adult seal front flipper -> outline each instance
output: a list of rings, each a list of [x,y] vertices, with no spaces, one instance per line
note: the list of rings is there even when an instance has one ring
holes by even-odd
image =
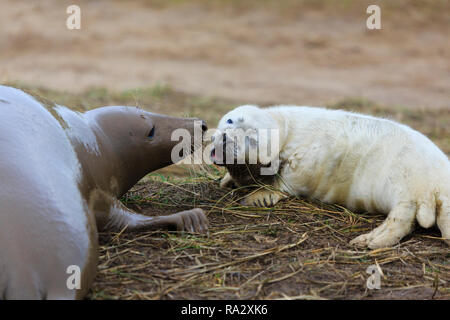
[[[197,208],[190,210],[182,211],[172,215],[152,217],[136,213],[125,206],[118,200],[114,197],[102,192],[94,192],[91,198],[91,203],[90,208],[95,215],[97,220],[97,228],[100,230],[121,230],[125,228],[128,230],[153,230],[170,229],[180,231],[197,232],[202,233],[208,231],[208,221],[201,208]]]

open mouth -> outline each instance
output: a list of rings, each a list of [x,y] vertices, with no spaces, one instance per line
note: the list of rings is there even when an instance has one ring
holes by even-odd
[[[212,148],[210,156],[213,163],[217,165],[222,166],[224,165],[223,161],[219,161],[221,160],[217,158],[216,149],[217,148]]]
[[[219,165],[221,164],[219,163],[217,163],[216,152],[216,148],[212,148],[210,156],[213,163]]]

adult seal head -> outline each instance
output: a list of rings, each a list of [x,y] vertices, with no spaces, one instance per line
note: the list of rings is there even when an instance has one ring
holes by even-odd
[[[195,232],[207,231],[207,220],[201,209],[194,209],[167,216],[149,217],[132,212],[116,200],[146,174],[171,163],[171,150],[180,141],[172,141],[171,134],[174,129],[183,128],[189,131],[192,137],[206,130],[206,124],[198,119],[183,119],[150,113],[134,107],[104,107],[81,113],[45,101],[15,88],[0,86],[0,299],[69,299],[82,298],[87,292],[95,276],[98,257],[98,229],[107,228],[150,229],[173,228]]]

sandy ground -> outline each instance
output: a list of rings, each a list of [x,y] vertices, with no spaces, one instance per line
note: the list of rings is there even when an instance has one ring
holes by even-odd
[[[0,5],[0,82],[14,82],[78,92],[93,86],[121,90],[163,83],[183,92],[243,100],[259,103],[287,103],[320,105],[348,97],[362,97],[387,105],[398,105],[417,108],[450,108],[450,16],[440,8],[431,13],[419,9],[382,7],[382,30],[368,31],[365,26],[367,4],[361,0],[350,7],[324,8],[311,5],[288,7],[280,10],[230,5],[207,6],[198,2],[172,5],[157,5],[148,1],[65,1],[53,0],[33,1],[1,0]],[[67,4],[78,3],[82,11],[82,30],[68,30],[65,25]],[[450,7],[446,1],[440,1],[444,8]]]

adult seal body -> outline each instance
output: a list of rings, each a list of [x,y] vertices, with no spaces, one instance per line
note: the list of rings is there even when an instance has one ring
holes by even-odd
[[[170,164],[172,147],[179,142],[170,140],[172,131],[179,128],[187,129],[194,137],[194,124],[197,119],[182,119],[155,114],[131,107],[104,107],[81,113],[44,101],[15,88],[0,86],[0,299],[69,299],[82,298],[87,292],[95,276],[98,257],[98,230],[106,227],[135,229],[140,228],[154,229],[165,228],[201,232],[207,230],[207,220],[201,209],[194,209],[167,216],[149,217],[132,212],[122,205],[117,199],[147,173]],[[79,269],[80,281],[74,281],[71,286],[68,280],[71,275],[76,275]]]
[[[235,108],[221,119],[214,140],[215,148],[212,152],[213,161],[225,164],[229,171],[220,184],[225,187],[234,182],[238,184],[247,183],[251,174],[254,183],[268,183],[272,188],[261,188],[247,196],[243,203],[248,205],[265,206],[274,205],[287,194],[314,198],[329,203],[340,204],[352,210],[384,213],[388,218],[371,232],[358,237],[350,243],[375,248],[393,246],[413,230],[415,220],[426,229],[437,223],[444,239],[450,242],[450,160],[435,144],[422,134],[404,125],[388,120],[344,111],[319,108],[292,106],[282,106],[263,109],[248,105]],[[227,130],[233,132],[239,129],[250,132],[242,148],[234,147],[231,153],[236,157],[243,152],[247,153],[263,142],[258,134],[252,133],[269,128],[276,130],[279,149],[275,157],[262,161],[259,157],[256,164],[250,164],[248,170],[239,170],[239,165],[223,162],[224,154],[216,150],[226,150],[228,145]],[[270,177],[258,176],[255,172],[257,168],[271,165],[278,162],[278,170]]]

